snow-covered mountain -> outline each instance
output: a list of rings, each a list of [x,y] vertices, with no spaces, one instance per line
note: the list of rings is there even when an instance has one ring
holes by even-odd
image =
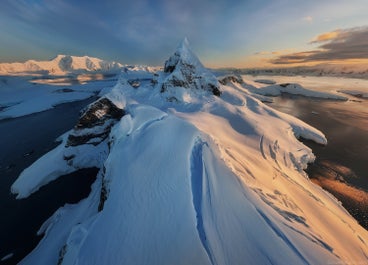
[[[164,71],[142,74],[142,70],[123,71],[117,84],[113,88],[102,90],[100,99],[88,106],[75,127],[61,137],[62,143],[23,171],[11,188],[18,198],[25,198],[52,180],[81,168],[98,167],[100,171],[88,197],[74,205],[65,205],[46,221],[39,231],[44,237],[36,248],[20,264],[233,264],[362,264],[368,261],[368,233],[354,220],[334,197],[311,182],[303,170],[315,158],[311,150],[297,139],[301,137],[326,145],[327,139],[320,131],[293,117],[270,108],[256,98],[256,88],[250,91],[250,86],[235,77],[222,78],[220,83],[202,65],[184,41],[166,63]]]
[[[0,74],[6,75],[13,74],[38,74],[63,75],[73,73],[105,72],[117,72],[121,69],[122,65],[120,63],[107,61],[92,57],[86,56],[80,57],[76,56],[64,55],[57,55],[55,58],[49,61],[41,61],[29,60],[23,63],[0,63]]]
[[[187,89],[190,88],[195,91],[209,91],[218,96],[221,94],[219,87],[219,83],[215,76],[208,70],[204,67],[195,54],[192,53],[188,48],[188,42],[185,38],[176,51],[165,63],[164,72],[168,74],[161,86],[161,92],[165,92],[167,91],[171,94],[178,94],[178,91],[186,92],[183,94],[187,94]],[[174,100],[178,100],[176,96]]]

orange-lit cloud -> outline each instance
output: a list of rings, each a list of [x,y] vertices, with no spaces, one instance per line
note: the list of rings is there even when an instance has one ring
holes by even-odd
[[[309,43],[316,43],[323,42],[335,39],[343,32],[339,29],[331,32],[324,33],[320,35],[319,35]]]
[[[272,64],[318,63],[322,62],[339,61],[357,59],[368,59],[368,46],[367,42],[368,38],[368,26],[363,26],[365,27],[354,28],[329,32],[317,36],[311,43],[315,44],[316,43],[320,44],[315,50],[293,53],[285,54],[270,60]]]

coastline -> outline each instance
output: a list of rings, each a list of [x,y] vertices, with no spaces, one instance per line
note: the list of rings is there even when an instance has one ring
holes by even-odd
[[[366,136],[368,132],[368,128],[363,120],[368,118],[363,114],[356,111],[368,107],[368,100],[364,100],[357,102],[350,101],[346,102],[312,99],[299,96],[283,95],[278,98],[274,98],[274,103],[268,103],[268,105],[280,111],[293,115],[321,131],[326,135],[328,142],[327,146],[322,146],[310,141],[302,140],[304,144],[311,148],[316,156],[315,163],[309,164],[306,171],[312,182],[334,195],[357,221],[368,231],[368,218],[366,213],[368,212],[368,177],[366,174],[368,167],[364,158],[368,156],[367,152],[368,140]]]
[[[0,155],[0,201],[0,212],[2,219],[0,230],[0,258],[13,254],[10,258],[1,262],[1,264],[13,264],[19,261],[33,249],[34,249],[43,236],[37,236],[37,232],[43,223],[60,207],[67,203],[75,203],[87,196],[90,191],[90,186],[94,181],[97,173],[96,169],[87,169],[67,175],[56,180],[25,200],[16,200],[14,195],[10,193],[10,187],[21,172],[40,157],[58,145],[55,139],[74,126],[79,117],[80,110],[97,98],[95,97],[79,101],[59,104],[52,109],[27,115],[22,117],[3,120],[0,121],[0,128],[1,134],[0,143],[3,151]]]

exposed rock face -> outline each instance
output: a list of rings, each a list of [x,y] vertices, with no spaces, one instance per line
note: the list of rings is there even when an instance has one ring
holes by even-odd
[[[220,96],[221,93],[219,88],[220,86],[217,80],[213,74],[208,70],[204,67],[195,54],[189,49],[189,45],[187,39],[184,40],[173,55],[165,62],[164,73],[168,74],[161,86],[161,91],[162,93],[179,87],[187,89],[201,90],[213,92],[212,93],[217,96]]]
[[[96,71],[97,69],[97,67],[90,58],[86,58],[86,66],[88,70],[92,71]]]
[[[67,143],[66,147],[71,146],[76,146],[84,144],[91,144],[96,145],[103,141],[109,135],[111,128],[125,113],[125,111],[119,108],[107,98],[101,98],[95,102],[88,106],[88,107],[83,114],[74,128],[73,132],[69,134]]]
[[[242,84],[244,83],[243,79],[239,76],[235,75],[225,75],[227,76],[223,76],[218,78],[219,82],[223,85],[225,85],[231,82],[235,83]]]
[[[72,70],[73,69],[72,64],[73,60],[71,56],[65,56],[61,59],[60,59],[59,63],[59,67],[62,71],[67,72]]]
[[[281,83],[283,84],[279,84],[279,86],[284,87],[289,87],[287,86],[292,85],[294,84],[286,83]]]
[[[78,129],[95,127],[96,125],[100,125],[104,124],[106,120],[110,119],[114,119],[116,120],[121,118],[125,114],[124,110],[120,109],[107,98],[101,98],[95,102],[90,105],[81,117],[76,127]]]

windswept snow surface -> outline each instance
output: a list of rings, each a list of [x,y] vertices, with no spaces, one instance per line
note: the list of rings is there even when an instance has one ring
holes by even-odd
[[[170,91],[160,91],[167,73],[158,72],[156,80],[134,88],[125,78],[123,74],[114,88],[104,92],[104,97],[126,112],[113,126],[108,137],[97,145],[85,144],[78,146],[67,146],[68,132],[64,137],[63,143],[23,172],[11,189],[20,198],[24,198],[59,175],[93,165],[102,168],[89,196],[77,204],[64,206],[46,221],[40,231],[46,235],[34,250],[20,264],[238,264],[362,264],[368,262],[367,232],[353,219],[335,198],[311,182],[303,170],[314,158],[313,152],[296,138],[303,137],[324,145],[328,142],[321,132],[297,119],[272,109],[254,97],[244,84],[232,83],[220,86],[221,96],[214,95],[208,91],[198,92],[194,86],[181,89],[182,101],[170,101]]]

